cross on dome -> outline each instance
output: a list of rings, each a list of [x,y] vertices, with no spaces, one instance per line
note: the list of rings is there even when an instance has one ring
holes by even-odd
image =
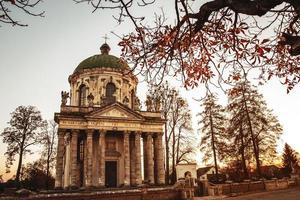
[[[105,42],[106,44],[107,42],[107,40],[111,38],[107,37],[107,35],[106,33],[104,37],[101,38],[104,38]]]
[[[105,54],[108,55],[110,50],[110,48],[108,44],[107,45],[107,41],[109,38],[108,39],[107,34],[104,35],[106,36],[102,37],[105,39],[105,43],[100,47],[101,53],[101,54]]]

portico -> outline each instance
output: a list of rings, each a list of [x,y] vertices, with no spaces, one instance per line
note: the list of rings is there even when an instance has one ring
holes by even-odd
[[[144,181],[150,184],[164,184],[164,173],[162,139],[162,125],[164,121],[154,114],[146,112],[137,113],[130,110],[121,104],[117,103],[105,107],[88,111],[84,117],[74,117],[71,113],[77,110],[69,106],[62,107],[61,113],[57,114],[56,117],[59,122],[60,126],[58,133],[58,143],[57,168],[56,187],[105,187],[134,186],[142,184],[142,170],[144,170]],[[142,157],[141,146],[143,146],[144,163],[143,167],[141,161]],[[156,180],[154,174],[158,177]],[[106,167],[111,166],[111,168]]]

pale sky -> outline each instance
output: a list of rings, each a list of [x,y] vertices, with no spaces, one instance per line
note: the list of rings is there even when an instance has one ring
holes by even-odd
[[[113,31],[120,35],[129,33],[132,29],[132,24],[128,21],[118,25],[112,17],[113,12],[111,10],[99,11],[93,14],[91,6],[84,4],[76,4],[72,1],[50,0],[52,1],[44,1],[39,8],[46,11],[45,18],[30,17],[15,13],[15,16],[23,22],[29,24],[29,27],[12,27],[9,25],[3,25],[0,29],[0,89],[1,93],[0,110],[0,131],[2,132],[10,118],[10,114],[18,105],[34,105],[40,110],[45,119],[53,119],[54,113],[59,111],[60,101],[60,93],[62,90],[69,91],[68,77],[82,60],[92,55],[99,53],[99,48],[104,41],[103,36],[107,33],[109,38],[108,43],[111,48],[111,54],[118,56],[120,55],[120,49],[118,46],[119,39],[109,32]],[[279,120],[283,126],[284,133],[280,141],[280,147],[286,141],[295,149],[300,152],[300,142],[298,130],[300,107],[300,86],[296,86],[289,94],[286,94],[286,88],[280,84],[277,79],[274,79],[260,89],[268,103],[268,107],[274,109],[274,114],[278,116]],[[197,129],[197,120],[196,115],[200,109],[199,103],[192,99],[199,99],[203,93],[204,89],[200,88],[189,91],[184,90],[183,87],[178,87],[182,95],[188,99],[193,116],[193,127]],[[5,173],[5,162],[4,153],[6,150],[6,145],[2,143],[2,138],[0,138],[0,174]],[[135,12],[145,15],[154,16],[154,7],[141,9],[135,10]],[[145,100],[146,83],[142,83],[138,89],[138,94],[141,100]],[[173,8],[172,2],[163,2],[167,4],[164,8],[165,12],[170,15]],[[197,159],[199,165],[202,165],[200,154]],[[157,13],[161,7],[155,7]],[[226,100],[221,98],[222,103],[226,103]],[[150,24],[152,18],[148,18]],[[138,78],[142,81],[142,76]]]

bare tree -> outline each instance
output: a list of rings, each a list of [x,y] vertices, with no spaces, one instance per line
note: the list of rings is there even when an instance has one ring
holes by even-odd
[[[42,140],[41,142],[43,146],[43,149],[41,158],[41,162],[46,164],[45,165],[46,176],[49,177],[51,176],[50,170],[54,167],[55,163],[56,153],[56,149],[55,149],[57,141],[56,142],[57,128],[58,127],[57,124],[52,120],[50,121],[49,121],[46,127],[46,129],[43,136],[42,135]],[[46,185],[46,189],[50,188],[49,187],[49,184],[47,180]]]
[[[172,174],[171,183],[174,183],[176,178],[175,176],[176,172],[176,164],[183,161],[189,161],[189,155],[194,151],[193,147],[190,142],[192,141],[191,115],[187,102],[181,97],[176,89],[171,87],[167,82],[158,86],[151,85],[147,101],[147,110],[151,111],[161,111],[163,118],[167,121],[164,128],[165,134],[165,146],[166,150],[165,154],[166,158],[166,183],[169,184],[170,182],[170,174]],[[171,169],[172,173],[170,173],[170,163],[172,168]]]
[[[5,154],[7,158],[6,164],[7,172],[9,172],[10,167],[15,160],[15,156],[18,156],[18,161],[16,174],[16,178],[15,180],[18,184],[20,180],[20,175],[23,159],[25,155],[32,152],[30,149],[31,146],[38,144],[42,141],[42,137],[44,129],[46,122],[42,120],[41,113],[35,107],[31,106],[20,106],[15,109],[15,111],[11,113],[11,120],[8,122],[9,126],[5,128],[1,135],[3,138],[3,143],[7,143],[7,150]]]
[[[174,20],[166,20],[165,13],[155,15],[154,23],[149,25],[149,20],[142,20],[146,17],[135,14],[137,8],[141,9],[151,5],[159,5],[159,1],[153,0],[110,0],[106,1],[98,0],[73,0],[77,3],[88,3],[94,8],[93,12],[105,9],[115,9],[120,11],[114,18],[120,23],[127,19],[131,20],[135,27],[135,31],[125,36],[119,44],[122,48],[122,55],[128,62],[133,64],[136,73],[142,73],[146,80],[161,83],[167,75],[180,77],[186,87],[194,87],[202,83],[210,82],[221,85],[227,83],[253,71],[257,72],[257,76],[262,83],[274,76],[278,77],[287,87],[288,92],[300,81],[299,65],[300,61],[300,38],[299,34],[300,16],[300,4],[298,0],[214,0],[199,2],[185,0],[174,1]],[[0,5],[2,9],[2,22],[21,25],[10,16],[9,6],[19,8],[32,15],[42,15],[32,13],[27,9],[35,6],[40,0],[33,1],[27,0],[2,0]]]
[[[18,11],[22,11],[27,14],[33,16],[37,16],[42,17],[44,16],[44,12],[40,12],[36,13],[34,10],[33,12],[34,8],[43,0],[1,0],[0,3],[0,23],[10,24],[14,26],[16,25],[19,26],[27,26],[27,24],[25,24],[15,19],[14,14],[14,12]]]
[[[185,106],[184,105],[182,112],[183,113],[180,120],[179,121],[177,126],[176,143],[176,165],[183,162],[189,163],[190,162],[194,160],[190,157],[194,155],[195,149],[195,142],[196,138],[193,131],[192,127],[191,116],[191,111]]]
[[[279,77],[286,86],[288,91],[294,87],[300,80],[299,71],[300,55],[299,17],[300,3],[296,0],[234,0],[230,1],[224,0],[214,0],[201,2],[189,1],[174,1],[175,17],[175,23],[170,23],[170,20],[166,20],[164,13],[155,15],[155,21],[151,26],[148,22],[143,22],[144,16],[137,16],[135,12],[137,6],[141,8],[154,4],[159,4],[159,1],[131,0],[104,1],[98,0],[76,0],[76,2],[87,2],[91,4],[95,11],[99,9],[119,9],[119,15],[114,17],[121,23],[127,17],[135,24],[135,32],[127,35],[119,44],[122,48],[123,54],[127,61],[135,66],[137,73],[142,73],[148,80],[155,81],[159,84],[168,75],[180,77],[186,87],[194,87],[201,83],[211,82],[221,84],[240,78],[241,74],[247,74],[251,71],[256,71],[262,83],[274,76]]]

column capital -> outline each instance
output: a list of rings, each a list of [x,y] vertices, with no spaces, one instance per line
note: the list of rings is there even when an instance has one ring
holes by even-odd
[[[72,129],[71,132],[73,134],[77,134],[78,135],[80,131],[79,129]]]
[[[104,129],[100,129],[98,130],[100,134],[104,134],[105,135],[107,131]]]
[[[142,131],[138,131],[134,132],[135,134],[136,135],[142,135]]]
[[[71,133],[70,132],[66,132],[65,137],[66,137],[65,144],[66,145],[70,144],[71,138]]]
[[[94,132],[94,129],[88,129],[86,130],[87,136],[92,136]]]
[[[124,130],[124,135],[128,135],[132,132],[127,130],[125,132]]]
[[[63,128],[58,128],[57,131],[57,133],[62,133],[67,132],[67,129]]]
[[[146,135],[146,137],[151,137],[155,134],[152,132],[147,132]]]
[[[67,133],[67,129],[63,129],[59,128],[57,131],[57,135],[59,138],[63,138],[66,134]]]
[[[160,132],[156,133],[157,138],[162,139],[163,135],[163,132]]]
[[[58,139],[59,138],[64,138],[65,134],[65,132],[57,132]]]
[[[124,134],[124,138],[127,138],[125,139],[129,138],[130,133],[128,132],[124,132],[123,136]]]

